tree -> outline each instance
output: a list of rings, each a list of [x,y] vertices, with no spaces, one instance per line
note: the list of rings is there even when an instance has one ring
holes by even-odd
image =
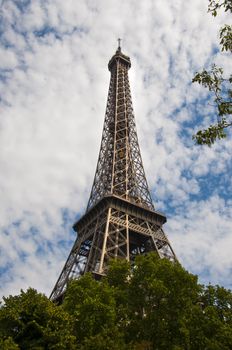
[[[25,292],[21,291],[21,294],[17,296],[10,296],[4,299],[4,305],[1,306],[0,311],[0,329],[1,349],[10,350],[23,349],[21,350],[36,349],[38,350],[47,349],[61,350],[66,349],[76,349],[76,340],[72,330],[72,320],[68,313],[51,302],[46,296],[36,292],[36,290],[30,288]]]
[[[15,343],[11,337],[7,337],[9,338],[1,339],[0,340],[0,349],[5,350],[20,350],[19,346]]]
[[[135,260],[134,265],[130,266],[125,260],[119,261],[112,261],[107,276],[100,281],[95,281],[89,273],[80,279],[72,281],[69,285],[63,307],[75,318],[75,334],[81,349],[99,349],[103,350],[114,349],[149,350],[153,349],[162,350],[214,350],[218,349],[229,350],[232,346],[232,293],[222,287],[204,286],[198,284],[197,277],[189,273],[178,263],[173,263],[165,259],[159,258],[152,253],[145,256],[138,256]]]
[[[209,349],[215,350],[219,349],[228,350],[232,348],[232,309],[232,293],[222,287],[209,285],[201,290],[199,307],[194,306],[189,318],[186,321],[186,325],[189,330],[189,342],[191,345],[190,349]]]
[[[129,341],[134,341],[137,346],[144,343],[149,344],[151,349],[155,348],[160,349],[182,349],[182,345],[185,344],[183,327],[185,323],[185,318],[193,304],[197,303],[199,288],[197,281],[197,277],[190,274],[182,268],[180,264],[171,262],[165,259],[159,259],[153,253],[144,257],[137,257],[135,266],[129,287],[129,294],[128,298],[129,304],[129,316],[130,322],[128,326],[127,335]]]
[[[63,304],[59,305],[54,304],[43,295],[31,289],[17,296],[5,298],[5,302],[0,309],[0,348],[4,350],[22,350],[26,349],[39,350],[45,349],[80,350],[215,350],[232,350],[232,292],[222,287],[209,285],[205,287],[199,284],[196,277],[188,272],[178,263],[173,263],[166,259],[161,259],[153,253],[142,256],[137,256],[132,267],[126,260],[112,261],[106,276],[98,282],[88,273],[78,279],[70,281],[67,288]]]
[[[199,130],[193,137],[197,144],[203,145],[204,144],[210,146],[218,139],[226,138],[226,129],[232,126],[232,122],[231,118],[232,112],[232,91],[231,87],[232,81],[232,75],[226,78],[223,75],[223,69],[213,64],[210,71],[204,69],[201,73],[196,73],[192,81],[200,84],[207,89],[213,94],[215,106],[217,110],[217,121],[204,130]],[[232,26],[225,24],[220,30],[219,35],[220,39],[221,51],[232,52]],[[210,0],[209,3],[208,10],[214,17],[217,16],[218,10],[223,7],[225,11],[232,12],[232,0]]]
[[[95,281],[90,273],[86,273],[83,277],[77,280],[73,280],[69,283],[63,305],[62,304],[63,309],[71,315],[74,321],[74,333],[81,350],[82,349],[111,350],[120,350],[127,349],[123,340],[123,329],[121,333],[117,323],[117,311],[115,294],[115,290],[109,284],[107,279],[103,279],[101,282]]]

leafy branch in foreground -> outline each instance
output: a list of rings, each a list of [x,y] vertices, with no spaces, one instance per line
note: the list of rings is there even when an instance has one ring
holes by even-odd
[[[208,8],[208,12],[211,12],[214,17],[217,16],[217,10],[221,8],[222,7],[224,7],[225,12],[229,11],[232,12],[232,1],[230,0],[223,0],[225,1],[217,0],[210,0],[209,3]]]
[[[221,51],[228,51],[232,52],[232,26],[225,24],[220,30],[220,39]]]
[[[225,129],[232,126],[232,121],[230,118],[232,114],[232,91],[231,87],[232,81],[232,75],[228,78],[223,77],[223,69],[214,64],[209,72],[204,69],[201,73],[197,73],[192,80],[193,83],[197,82],[214,94],[214,101],[217,112],[217,122],[211,125],[206,129],[198,131],[193,137],[197,144],[202,145],[206,144],[206,145],[210,146],[218,139],[222,139],[226,137]],[[225,24],[220,30],[219,34],[220,38],[221,51],[232,52],[232,26]],[[222,6],[226,12],[232,12],[232,0],[226,0],[224,1],[216,0],[209,1],[208,12],[211,12],[214,17],[217,16],[217,12]]]
[[[210,146],[214,143],[216,139],[221,139],[226,137],[225,129],[232,125],[232,121],[228,121],[228,117],[232,114],[232,90],[228,87],[232,82],[232,77],[226,79],[222,77],[223,72],[222,68],[213,65],[210,72],[204,70],[200,73],[196,74],[192,81],[197,82],[204,87],[214,94],[214,99],[215,105],[217,109],[218,115],[217,123],[210,125],[207,129],[203,130],[199,130],[193,137],[197,144],[203,145],[204,144]]]
[[[225,120],[221,121],[214,125],[210,125],[207,129],[203,130],[199,130],[194,136],[193,134],[193,139],[195,140],[197,144],[202,145],[206,144],[206,145],[210,146],[214,143],[216,139],[221,139],[226,138],[225,128],[231,126],[232,124],[232,123],[229,124],[225,122]]]

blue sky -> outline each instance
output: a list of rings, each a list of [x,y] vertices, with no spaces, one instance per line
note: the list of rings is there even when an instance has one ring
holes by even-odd
[[[0,196],[0,274],[1,278],[0,295],[17,294],[20,290],[31,286],[49,295],[76,238],[71,226],[85,210],[92,185],[100,144],[110,76],[106,65],[117,48],[117,38],[121,36],[123,52],[131,57],[132,65],[129,73],[133,104],[144,167],[156,209],[165,213],[168,219],[165,230],[180,261],[186,269],[199,275],[200,282],[225,285],[231,289],[232,243],[232,226],[231,135],[211,148],[194,146],[191,136],[196,130],[209,124],[216,115],[212,102],[204,89],[190,82],[196,71],[209,67],[214,62],[223,66],[226,75],[231,72],[231,61],[228,53],[221,54],[218,49],[218,32],[220,25],[229,21],[224,13],[216,18],[207,13],[207,1],[197,0],[155,0],[136,1],[90,0],[80,1],[43,0],[23,1],[1,0],[0,5]]]

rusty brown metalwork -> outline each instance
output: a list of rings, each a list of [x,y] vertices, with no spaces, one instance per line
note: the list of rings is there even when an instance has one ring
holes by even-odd
[[[120,258],[133,261],[136,255],[155,251],[161,259],[165,257],[173,261],[177,259],[168,239],[163,230],[163,224],[167,221],[165,216],[155,211],[146,179],[139,147],[133,110],[128,75],[128,71],[131,66],[130,58],[122,53],[120,45],[108,65],[111,75],[102,138],[95,176],[86,212],[73,227],[77,234],[77,238],[50,297],[53,301],[61,301],[68,282],[72,278],[77,278],[85,273],[90,271],[97,279],[107,273],[108,264],[110,260]]]

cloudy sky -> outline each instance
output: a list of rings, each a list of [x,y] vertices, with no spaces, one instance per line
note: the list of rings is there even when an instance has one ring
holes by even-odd
[[[220,25],[229,21],[223,13],[215,19],[207,11],[208,0],[146,0],[142,1],[130,0],[0,0],[0,219],[0,295],[17,294],[21,288],[33,287],[49,295],[68,255],[75,237],[71,224],[85,211],[93,180],[101,138],[110,75],[106,65],[116,49],[118,36],[123,39],[121,50],[131,58],[130,82],[139,140],[146,174],[156,208],[166,214],[168,219],[165,230],[180,261],[187,270],[199,275],[200,282],[224,285],[231,289],[232,245],[232,203],[231,156],[232,136],[210,148],[195,146],[191,137],[195,130],[208,124],[214,116],[214,108],[205,89],[190,82],[194,73],[204,67],[208,68],[214,62],[220,64],[228,74],[232,69],[228,54],[220,54],[218,46],[218,30]]]

